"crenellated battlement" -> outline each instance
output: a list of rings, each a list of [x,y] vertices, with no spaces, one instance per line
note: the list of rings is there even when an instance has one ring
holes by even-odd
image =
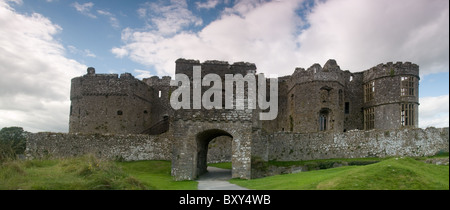
[[[225,74],[240,74],[245,75],[248,73],[256,73],[257,69],[255,63],[243,62],[236,62],[230,65],[227,61],[211,60],[204,61],[202,64],[199,60],[183,59],[178,59],[176,62],[176,69],[175,74],[184,74],[191,78],[192,78],[193,66],[201,66],[202,75],[209,73],[216,74],[225,79]]]
[[[382,63],[369,69],[365,71],[364,72],[364,82],[366,82],[385,77],[404,76],[408,75],[413,76],[419,79],[419,66],[410,62],[398,62],[394,63],[392,62],[388,62],[386,63]]]

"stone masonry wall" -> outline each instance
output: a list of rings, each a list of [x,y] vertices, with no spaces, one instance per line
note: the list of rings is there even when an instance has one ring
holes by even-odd
[[[100,158],[116,160],[134,161],[137,160],[171,160],[172,141],[170,135],[164,134],[159,135],[121,134],[103,134],[49,133],[35,133],[29,135],[27,140],[26,153],[27,158],[39,158],[46,157],[59,158],[79,156],[85,154],[93,154]]]
[[[267,136],[267,147],[270,148],[266,157],[259,157],[266,160],[289,161],[340,158],[382,157],[391,156],[427,156],[434,155],[441,151],[449,152],[449,127],[445,128],[409,129],[387,130],[351,131],[345,133],[323,132],[303,134],[296,133],[282,132],[274,133]],[[261,155],[266,151],[260,151]]]
[[[449,127],[445,128],[407,129],[381,131],[377,130],[365,131],[351,131],[344,133],[322,132],[305,134],[286,132],[280,132],[269,134],[262,134],[258,132],[252,143],[252,156],[265,161],[271,160],[284,161],[310,160],[315,159],[346,158],[400,156],[424,156],[433,155],[441,151],[449,152]],[[132,134],[128,135],[110,134],[78,134],[56,133],[36,133],[28,135],[26,153],[28,158],[37,158],[46,156],[57,157],[71,157],[90,153],[106,159],[121,159],[129,161],[136,160],[172,160],[172,147],[173,141],[170,132],[159,135],[146,135]],[[229,158],[229,154],[225,154],[224,150],[231,151],[231,139],[223,137],[222,143],[212,143],[210,147],[220,147],[220,151],[210,148],[208,162],[221,162]],[[211,154],[216,152],[220,154]]]

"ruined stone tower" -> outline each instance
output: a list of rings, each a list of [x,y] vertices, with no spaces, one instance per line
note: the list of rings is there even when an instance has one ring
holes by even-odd
[[[89,67],[85,76],[72,78],[70,100],[71,98],[69,129],[69,133],[115,133],[119,134],[138,133],[142,133],[163,119],[163,115],[169,114],[170,109],[163,109],[166,101],[160,102],[161,100],[158,89],[153,88],[151,80],[146,83],[135,78],[131,74],[127,73],[121,74],[120,77],[116,74],[96,74],[94,68]],[[163,79],[169,87],[170,77]],[[163,86],[160,81],[156,86],[159,87]]]

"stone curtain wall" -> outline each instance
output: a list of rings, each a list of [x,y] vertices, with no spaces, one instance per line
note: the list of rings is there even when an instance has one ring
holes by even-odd
[[[156,135],[148,135],[132,134],[128,135],[116,134],[84,134],[50,133],[35,133],[28,136],[27,141],[26,156],[31,159],[36,158],[49,157],[56,158],[71,157],[86,154],[93,154],[100,158],[129,161],[140,160],[171,160],[172,141],[170,136],[166,134]]]
[[[260,157],[265,160],[287,161],[306,160],[320,159],[343,158],[377,157],[398,156],[430,156],[442,151],[449,152],[449,127],[446,128],[408,129],[391,130],[351,131],[344,133],[323,132],[304,134],[281,132],[268,135],[266,137],[268,151],[267,153],[263,147],[259,153],[268,155]]]
[[[252,141],[251,152],[253,158],[265,161],[271,160],[282,161],[310,160],[315,159],[346,158],[400,156],[424,156],[433,155],[441,151],[449,152],[449,127],[445,128],[407,129],[381,131],[377,130],[365,131],[351,131],[344,133],[322,132],[304,134],[285,132],[279,132],[271,134],[261,134],[257,131]],[[173,142],[171,132],[158,135],[143,135],[135,134],[131,135],[85,134],[50,133],[36,133],[28,135],[26,154],[28,158],[38,158],[47,156],[54,157],[69,157],[87,154],[94,154],[101,158],[131,161],[136,160],[172,160],[172,148]],[[224,162],[223,154],[213,154],[215,149],[211,148],[208,156],[214,157],[207,162]],[[230,138],[219,144],[221,152],[225,150],[231,151],[231,147]],[[215,143],[209,146],[216,147]]]

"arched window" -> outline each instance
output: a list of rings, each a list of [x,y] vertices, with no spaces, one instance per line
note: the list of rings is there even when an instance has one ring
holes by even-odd
[[[321,110],[319,114],[319,131],[324,131],[328,129],[328,114],[329,114],[328,110]]]

